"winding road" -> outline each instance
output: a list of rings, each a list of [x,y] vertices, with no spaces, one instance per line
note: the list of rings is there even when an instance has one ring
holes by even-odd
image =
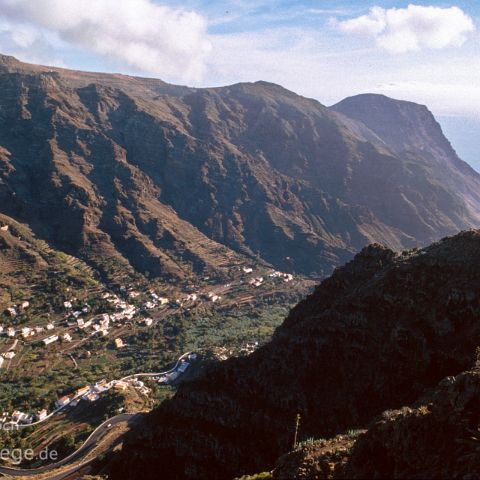
[[[22,469],[10,467],[4,467],[0,466],[0,473],[8,477],[12,477],[32,476],[54,470],[68,463],[76,461],[87,455],[90,450],[97,444],[101,437],[115,425],[125,422],[129,424],[134,423],[142,414],[121,414],[107,420],[95,429],[79,449],[58,462],[41,467],[30,469]],[[58,478],[62,478],[67,475],[66,471],[50,479]],[[70,472],[77,470],[80,466],[76,465]]]
[[[32,476],[54,470],[68,463],[73,462],[85,457],[107,431],[115,425],[125,422],[132,425],[142,414],[124,414],[118,415],[107,420],[97,427],[87,439],[80,448],[65,458],[55,463],[32,469],[24,469],[0,466],[0,475],[4,475],[8,478]],[[170,369],[166,371],[157,373],[140,373],[134,374],[121,378],[120,381],[128,380],[132,378],[143,377],[152,377],[166,375],[176,370],[182,361],[193,352],[187,352],[180,356],[174,366]],[[74,466],[48,479],[50,480],[59,480],[76,471],[90,462],[91,460],[80,465]],[[55,413],[64,408],[63,406],[50,415],[49,418]],[[31,423],[29,426],[35,425]]]
[[[191,354],[194,352],[188,352],[183,354],[183,355],[179,357],[174,367],[166,371],[157,373],[138,373],[129,375],[120,379],[119,381],[123,381],[128,380],[132,378],[143,377],[152,377],[166,375],[176,370],[182,361],[183,360]]]

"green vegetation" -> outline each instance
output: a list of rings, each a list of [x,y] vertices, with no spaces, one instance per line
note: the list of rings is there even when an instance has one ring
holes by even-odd
[[[263,472],[256,474],[252,475],[248,475],[240,477],[235,480],[268,480],[272,479],[272,475],[271,472]]]
[[[254,340],[262,344],[268,341],[276,328],[280,325],[288,313],[289,306],[261,304],[260,305],[250,306],[240,310],[233,310],[224,314],[220,312],[193,313],[185,315],[180,321],[184,344],[187,349],[206,348],[214,346],[239,346]]]

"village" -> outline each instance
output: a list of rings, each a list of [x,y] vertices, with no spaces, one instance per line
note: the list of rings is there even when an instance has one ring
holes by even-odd
[[[123,326],[129,321],[135,320],[145,327],[151,327],[155,320],[148,315],[148,311],[157,311],[193,307],[196,303],[205,302],[216,303],[222,301],[222,296],[231,291],[233,287],[245,284],[254,288],[258,288],[265,284],[265,276],[251,276],[247,281],[241,280],[204,291],[185,292],[174,299],[158,295],[155,291],[142,292],[122,286],[118,294],[106,291],[101,294],[101,299],[107,301],[111,306],[113,311],[109,313],[99,313],[90,317],[91,308],[88,303],[80,304],[77,298],[71,298],[63,303],[64,310],[63,319],[55,321],[50,321],[44,325],[29,326],[25,325],[18,327],[0,325],[0,336],[12,339],[13,343],[7,346],[0,354],[0,369],[5,366],[6,361],[15,358],[19,339],[26,343],[47,346],[59,342],[65,344],[72,343],[75,339],[80,341],[89,336],[97,335],[106,337],[117,327]],[[30,308],[30,301],[24,301],[16,305],[7,308],[5,314],[13,320],[20,314]],[[275,271],[267,274],[269,279],[280,279],[286,283],[293,280],[293,275]],[[122,338],[114,338],[114,344],[117,349],[123,348],[125,344]],[[243,274],[252,274],[254,269],[250,267],[242,267]],[[140,304],[137,300],[140,296],[143,300]]]
[[[190,285],[187,290],[173,297],[160,294],[152,289],[141,291],[133,287],[120,286],[117,292],[103,291],[99,293],[99,299],[109,307],[105,312],[93,312],[90,304],[73,296],[63,301],[63,312],[55,319],[50,319],[42,325],[15,324],[15,320],[31,308],[30,302],[25,300],[6,309],[3,315],[11,320],[0,326],[0,337],[4,340],[0,345],[3,350],[0,354],[0,370],[8,370],[10,363],[14,360],[21,345],[40,350],[55,348],[60,352],[65,351],[76,365],[73,355],[75,347],[81,345],[90,338],[96,337],[109,338],[112,348],[120,351],[128,346],[127,339],[118,332],[129,331],[128,326],[133,322],[141,328],[152,328],[158,322],[181,309],[189,310],[197,305],[218,305],[228,297],[230,302],[235,301],[235,288],[241,288],[243,292],[264,286],[270,282],[288,283],[294,279],[293,275],[275,271],[255,273],[253,268],[243,266],[240,272],[241,278],[230,283],[200,289]],[[145,395],[149,394],[149,389],[138,377],[147,377],[161,385],[169,385],[178,380],[196,358],[196,353],[189,352],[186,356],[182,356],[172,370],[161,373],[137,373],[119,380],[104,380],[78,388],[70,394],[57,399],[55,405],[51,405],[50,412],[46,408],[33,412],[24,412],[16,410],[11,413],[5,411],[0,417],[0,428],[5,430],[32,426],[43,422],[67,408],[74,408],[81,402],[96,402],[103,393],[111,389],[122,391],[130,387]],[[259,346],[255,341],[242,346],[240,354],[250,354]],[[217,356],[221,360],[227,358],[225,352]]]

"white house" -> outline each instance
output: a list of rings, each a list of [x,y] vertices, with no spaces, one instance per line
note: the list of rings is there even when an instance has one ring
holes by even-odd
[[[89,401],[89,402],[93,402],[97,401],[100,397],[98,394],[98,393],[93,392],[88,394],[83,398],[85,399]]]
[[[63,396],[57,400],[55,404],[57,408],[59,408],[68,405],[71,401],[71,397],[67,396]]]
[[[43,341],[45,345],[46,346],[57,341],[59,339],[58,335],[53,335],[44,339],[43,340]]]
[[[42,409],[36,413],[36,417],[38,421],[41,421],[48,417],[48,413],[46,409]]]
[[[23,338],[27,338],[32,335],[35,335],[35,331],[28,327],[24,327],[23,329],[22,327],[22,334]]]

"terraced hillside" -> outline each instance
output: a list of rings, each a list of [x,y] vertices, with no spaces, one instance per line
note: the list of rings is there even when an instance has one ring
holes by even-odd
[[[62,279],[65,283],[91,294],[99,291],[104,288],[93,269],[82,261],[76,258],[52,248],[44,241],[37,238],[27,226],[19,223],[7,216],[0,214],[0,312],[16,302],[27,299],[36,298],[39,302],[43,299],[51,303],[56,294],[55,278]]]

